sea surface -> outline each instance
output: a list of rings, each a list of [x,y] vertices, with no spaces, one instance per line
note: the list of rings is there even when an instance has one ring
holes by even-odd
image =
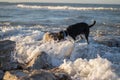
[[[110,47],[94,42],[94,37],[98,35],[99,34],[102,36],[109,36],[111,37],[116,36],[120,37],[120,5],[104,4],[83,4],[61,3],[0,3],[0,40],[4,40],[7,39],[12,40],[16,42],[16,51],[15,51],[13,56],[14,60],[19,62],[21,63],[25,63],[29,61],[34,55],[38,54],[42,51],[45,51],[51,58],[50,62],[51,62],[53,66],[56,66],[62,68],[67,71],[73,80],[120,80],[120,47]],[[80,22],[85,22],[89,24],[92,24],[94,20],[96,20],[96,24],[90,30],[90,35],[89,39],[90,43],[88,46],[87,43],[83,41],[78,43],[73,43],[68,40],[62,41],[58,43],[56,42],[50,42],[44,43],[42,42],[42,38],[44,34],[46,31],[55,32],[59,32],[60,30],[64,30],[70,25]]]
[[[115,32],[117,35],[116,30],[117,32],[120,26],[120,5],[113,5],[95,4],[75,4],[51,3],[0,3],[0,25],[7,25],[18,26],[16,25],[25,26],[33,26],[40,25],[44,27],[44,26],[48,28],[61,28],[66,27],[72,24],[74,24],[80,22],[86,22],[90,24],[91,24],[93,20],[96,20],[97,22],[96,26],[92,29],[104,30],[108,30],[110,32]]]

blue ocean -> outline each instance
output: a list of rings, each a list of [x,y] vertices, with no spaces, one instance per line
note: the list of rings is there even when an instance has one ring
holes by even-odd
[[[110,32],[115,32],[117,35],[116,31],[119,30],[120,24],[120,5],[114,5],[106,4],[108,5],[102,4],[72,4],[66,3],[68,4],[62,3],[0,3],[0,25],[10,25],[14,26],[18,25],[27,26],[25,27],[29,26],[40,25],[45,26],[49,28],[53,28],[53,27],[57,28],[61,28],[66,27],[72,24],[78,23],[79,22],[83,22],[92,23],[92,20],[96,20],[97,22],[96,26],[93,28],[101,30],[107,30]]]
[[[120,5],[106,4],[88,4],[66,3],[2,3],[1,1],[0,6],[0,40],[4,40],[8,39],[16,42],[16,50],[13,56],[14,60],[20,63],[25,63],[31,60],[31,58],[35,56],[33,55],[39,54],[41,50],[42,51],[46,52],[50,57],[50,62],[53,66],[58,67],[63,69],[70,75],[73,80],[120,80],[120,47],[118,46],[112,46],[112,47],[102,44],[95,42],[96,38],[98,40],[106,40],[107,37],[110,38],[116,37],[119,44],[120,42]],[[89,24],[92,24],[94,20],[96,20],[96,24],[90,30],[90,34],[89,38],[90,44],[86,44],[86,42],[82,41],[81,41],[77,43],[72,43],[68,40],[63,41],[59,42],[49,42],[43,43],[42,39],[46,31],[51,32],[59,32],[60,30],[64,30],[70,25],[81,22],[85,22]]]

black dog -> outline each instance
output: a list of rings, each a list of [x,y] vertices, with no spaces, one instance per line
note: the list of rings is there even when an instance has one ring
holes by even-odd
[[[77,36],[81,34],[84,34],[88,44],[89,44],[88,38],[90,30],[88,29],[95,25],[96,21],[94,21],[93,24],[89,25],[88,24],[83,22],[74,24],[69,26],[68,27],[66,30],[62,31],[59,32],[59,39],[60,37],[59,41],[60,40],[64,38],[69,35],[69,36],[73,38],[74,42],[75,41]]]

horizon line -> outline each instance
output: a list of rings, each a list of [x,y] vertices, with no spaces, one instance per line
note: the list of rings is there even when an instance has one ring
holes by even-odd
[[[110,3],[81,3],[73,2],[75,3],[71,2],[23,2],[25,1],[21,2],[4,2],[6,1],[2,2],[4,1],[0,2],[1,3],[51,3],[62,4],[60,3],[65,4],[100,4],[113,5],[119,5],[119,2],[118,4],[116,3],[112,3],[114,4]]]

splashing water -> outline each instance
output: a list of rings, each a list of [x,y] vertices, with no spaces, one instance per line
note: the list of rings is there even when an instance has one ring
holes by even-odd
[[[57,66],[63,69],[71,76],[73,80],[119,80],[120,78],[120,68],[119,70],[120,64],[120,56],[119,49],[116,47],[109,47],[95,43],[93,39],[91,37],[90,39],[90,43],[88,46],[87,43],[74,43],[74,44],[68,40],[62,41],[58,43],[53,41],[54,42],[49,42],[43,43],[42,38],[44,34],[45,33],[32,27],[24,27],[18,26],[16,27],[2,27],[0,32],[1,34],[2,39],[8,39],[12,40],[16,42],[16,51],[14,57],[15,60],[21,63],[25,63],[31,60],[35,55],[40,53],[42,51],[46,52],[50,57],[51,58],[50,61],[51,62],[53,66]],[[40,26],[39,26],[35,28],[42,27]]]

